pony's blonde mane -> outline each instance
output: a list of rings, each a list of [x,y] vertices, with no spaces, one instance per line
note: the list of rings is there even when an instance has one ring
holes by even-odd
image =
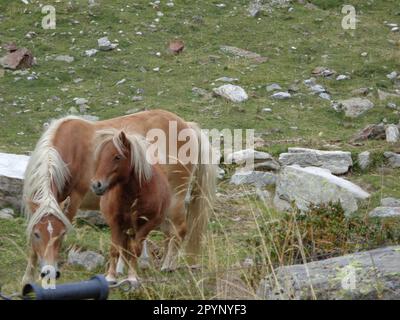
[[[143,136],[136,134],[129,133],[129,134],[124,131],[127,138],[130,144],[130,148],[131,168],[133,168],[136,176],[139,181],[139,185],[143,181],[149,181],[152,175],[152,168],[151,164],[147,160],[146,155],[146,151],[148,146],[148,142]],[[97,132],[94,139],[95,151],[95,159],[97,160],[99,156],[101,151],[106,143],[112,141],[114,145],[120,154],[124,157],[124,152],[126,148],[120,138],[120,130],[114,129],[105,129]]]
[[[38,142],[31,156],[25,173],[23,191],[23,207],[25,215],[28,221],[27,230],[27,235],[30,236],[35,225],[45,216],[50,214],[61,220],[68,230],[72,228],[72,224],[62,211],[52,190],[53,185],[58,192],[62,192],[66,182],[70,175],[67,164],[63,160],[58,152],[53,145],[53,140],[60,125],[67,121],[74,119],[83,120],[78,117],[69,116],[58,120],[54,120],[49,126]],[[36,205],[37,209],[33,213],[30,202]]]

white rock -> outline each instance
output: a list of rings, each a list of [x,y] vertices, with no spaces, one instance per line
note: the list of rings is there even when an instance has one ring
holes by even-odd
[[[238,103],[248,100],[248,96],[244,89],[239,86],[234,85],[230,84],[226,84],[214,89],[213,90],[214,93],[227,99],[233,102]]]
[[[304,212],[309,210],[310,205],[326,205],[330,203],[335,203],[339,202],[347,215],[351,214],[358,210],[358,202],[367,199],[370,195],[358,186],[349,181],[331,174],[329,170],[316,167],[310,167],[302,168],[296,165],[284,167],[277,180],[276,191],[274,202],[281,210],[286,203],[286,210],[290,210],[292,201],[298,209]]]
[[[325,100],[329,100],[329,101],[331,100],[331,96],[327,93],[325,92],[323,92],[319,94],[319,97]]]
[[[363,151],[365,152],[361,152],[358,156],[358,164],[361,169],[362,170],[366,170],[369,166],[371,164],[371,160],[370,155],[372,154],[368,151]]]
[[[388,79],[393,80],[397,78],[398,74],[396,71],[394,71],[389,74],[387,76]]]
[[[271,95],[271,98],[279,100],[282,100],[291,98],[291,94],[287,92],[278,92]]]
[[[91,57],[95,55],[98,51],[97,49],[88,49],[90,50],[85,50],[85,55],[89,57]]]
[[[100,50],[105,51],[111,50],[117,47],[118,45],[111,42],[108,38],[109,37],[103,37],[99,39],[98,40],[98,46]]]
[[[253,159],[255,163],[258,160],[266,160],[273,159],[271,155],[269,153],[257,151],[253,149],[245,149],[239,151],[228,154],[225,159],[226,163],[242,164]]]
[[[397,126],[393,124],[389,124],[391,125],[387,125],[385,129],[386,135],[386,141],[390,143],[394,143],[398,142],[400,138],[400,134],[398,126]]]
[[[326,92],[326,90],[322,85],[316,84],[314,86],[313,84],[310,88],[310,90],[314,92],[315,93],[319,93],[317,94],[321,93]]]
[[[54,58],[55,61],[61,61],[69,63],[72,63],[74,61],[74,57],[67,55],[59,55]]]
[[[349,76],[345,75],[340,75],[335,79],[338,81],[348,80],[351,78]]]
[[[282,166],[286,166],[295,164],[304,167],[311,166],[324,168],[330,170],[334,174],[342,174],[346,173],[353,164],[350,152],[338,151],[325,151],[313,149],[303,148],[289,148],[287,153],[282,153],[279,157],[279,161]]]

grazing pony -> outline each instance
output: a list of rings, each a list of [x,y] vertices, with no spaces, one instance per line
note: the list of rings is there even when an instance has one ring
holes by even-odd
[[[41,276],[45,277],[49,265],[57,269],[58,256],[63,238],[72,227],[73,219],[79,207],[94,210],[99,208],[99,198],[89,191],[95,168],[95,138],[97,132],[107,129],[123,130],[128,135],[135,134],[146,137],[149,130],[156,129],[164,132],[167,143],[165,153],[168,163],[160,166],[168,180],[171,190],[171,201],[168,209],[169,215],[165,225],[168,236],[162,270],[170,270],[176,268],[176,258],[183,239],[187,239],[186,252],[189,256],[194,258],[198,255],[203,234],[212,205],[215,188],[215,166],[206,164],[174,162],[169,161],[175,152],[171,153],[170,142],[179,150],[187,141],[176,140],[174,133],[170,136],[171,127],[179,134],[187,129],[193,130],[201,146],[201,151],[198,155],[200,160],[206,154],[212,154],[211,147],[196,124],[186,122],[176,115],[164,110],[150,110],[102,121],[93,122],[76,117],[67,117],[52,122],[38,142],[28,164],[24,179],[23,202],[28,221],[27,236],[31,248],[27,266],[22,282],[26,283],[34,280],[34,273],[38,261],[42,269]],[[186,204],[185,198],[190,199]]]
[[[123,131],[109,130],[98,132],[99,141],[96,153],[96,168],[91,188],[97,195],[102,196],[100,200],[100,208],[106,219],[111,229],[112,243],[110,251],[109,267],[106,278],[110,282],[116,282],[117,263],[120,258],[128,265],[128,279],[134,286],[138,285],[136,266],[136,260],[142,254],[143,243],[150,232],[160,226],[165,220],[172,196],[168,180],[158,164],[152,165],[146,160],[146,150],[147,144],[144,138],[137,135],[126,135]]]

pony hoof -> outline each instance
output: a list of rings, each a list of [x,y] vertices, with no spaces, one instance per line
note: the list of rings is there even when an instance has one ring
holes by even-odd
[[[115,285],[117,283],[117,279],[113,276],[111,276],[107,275],[106,277],[106,281],[111,285]]]

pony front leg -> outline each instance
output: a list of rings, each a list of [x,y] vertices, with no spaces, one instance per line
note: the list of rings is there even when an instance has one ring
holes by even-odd
[[[147,241],[148,240],[144,240],[143,242],[143,246],[142,253],[138,261],[140,269],[149,269],[151,266],[150,256],[148,252]]]
[[[30,283],[34,281],[35,271],[37,263],[37,255],[33,249],[31,247],[28,259],[28,261],[24,276],[23,277],[21,282],[23,286],[24,285]]]
[[[110,250],[109,266],[108,269],[106,276],[106,280],[111,283],[115,283],[117,280],[117,271],[116,273],[117,262],[120,256],[120,252],[119,251],[115,246],[116,245],[112,244]]]

